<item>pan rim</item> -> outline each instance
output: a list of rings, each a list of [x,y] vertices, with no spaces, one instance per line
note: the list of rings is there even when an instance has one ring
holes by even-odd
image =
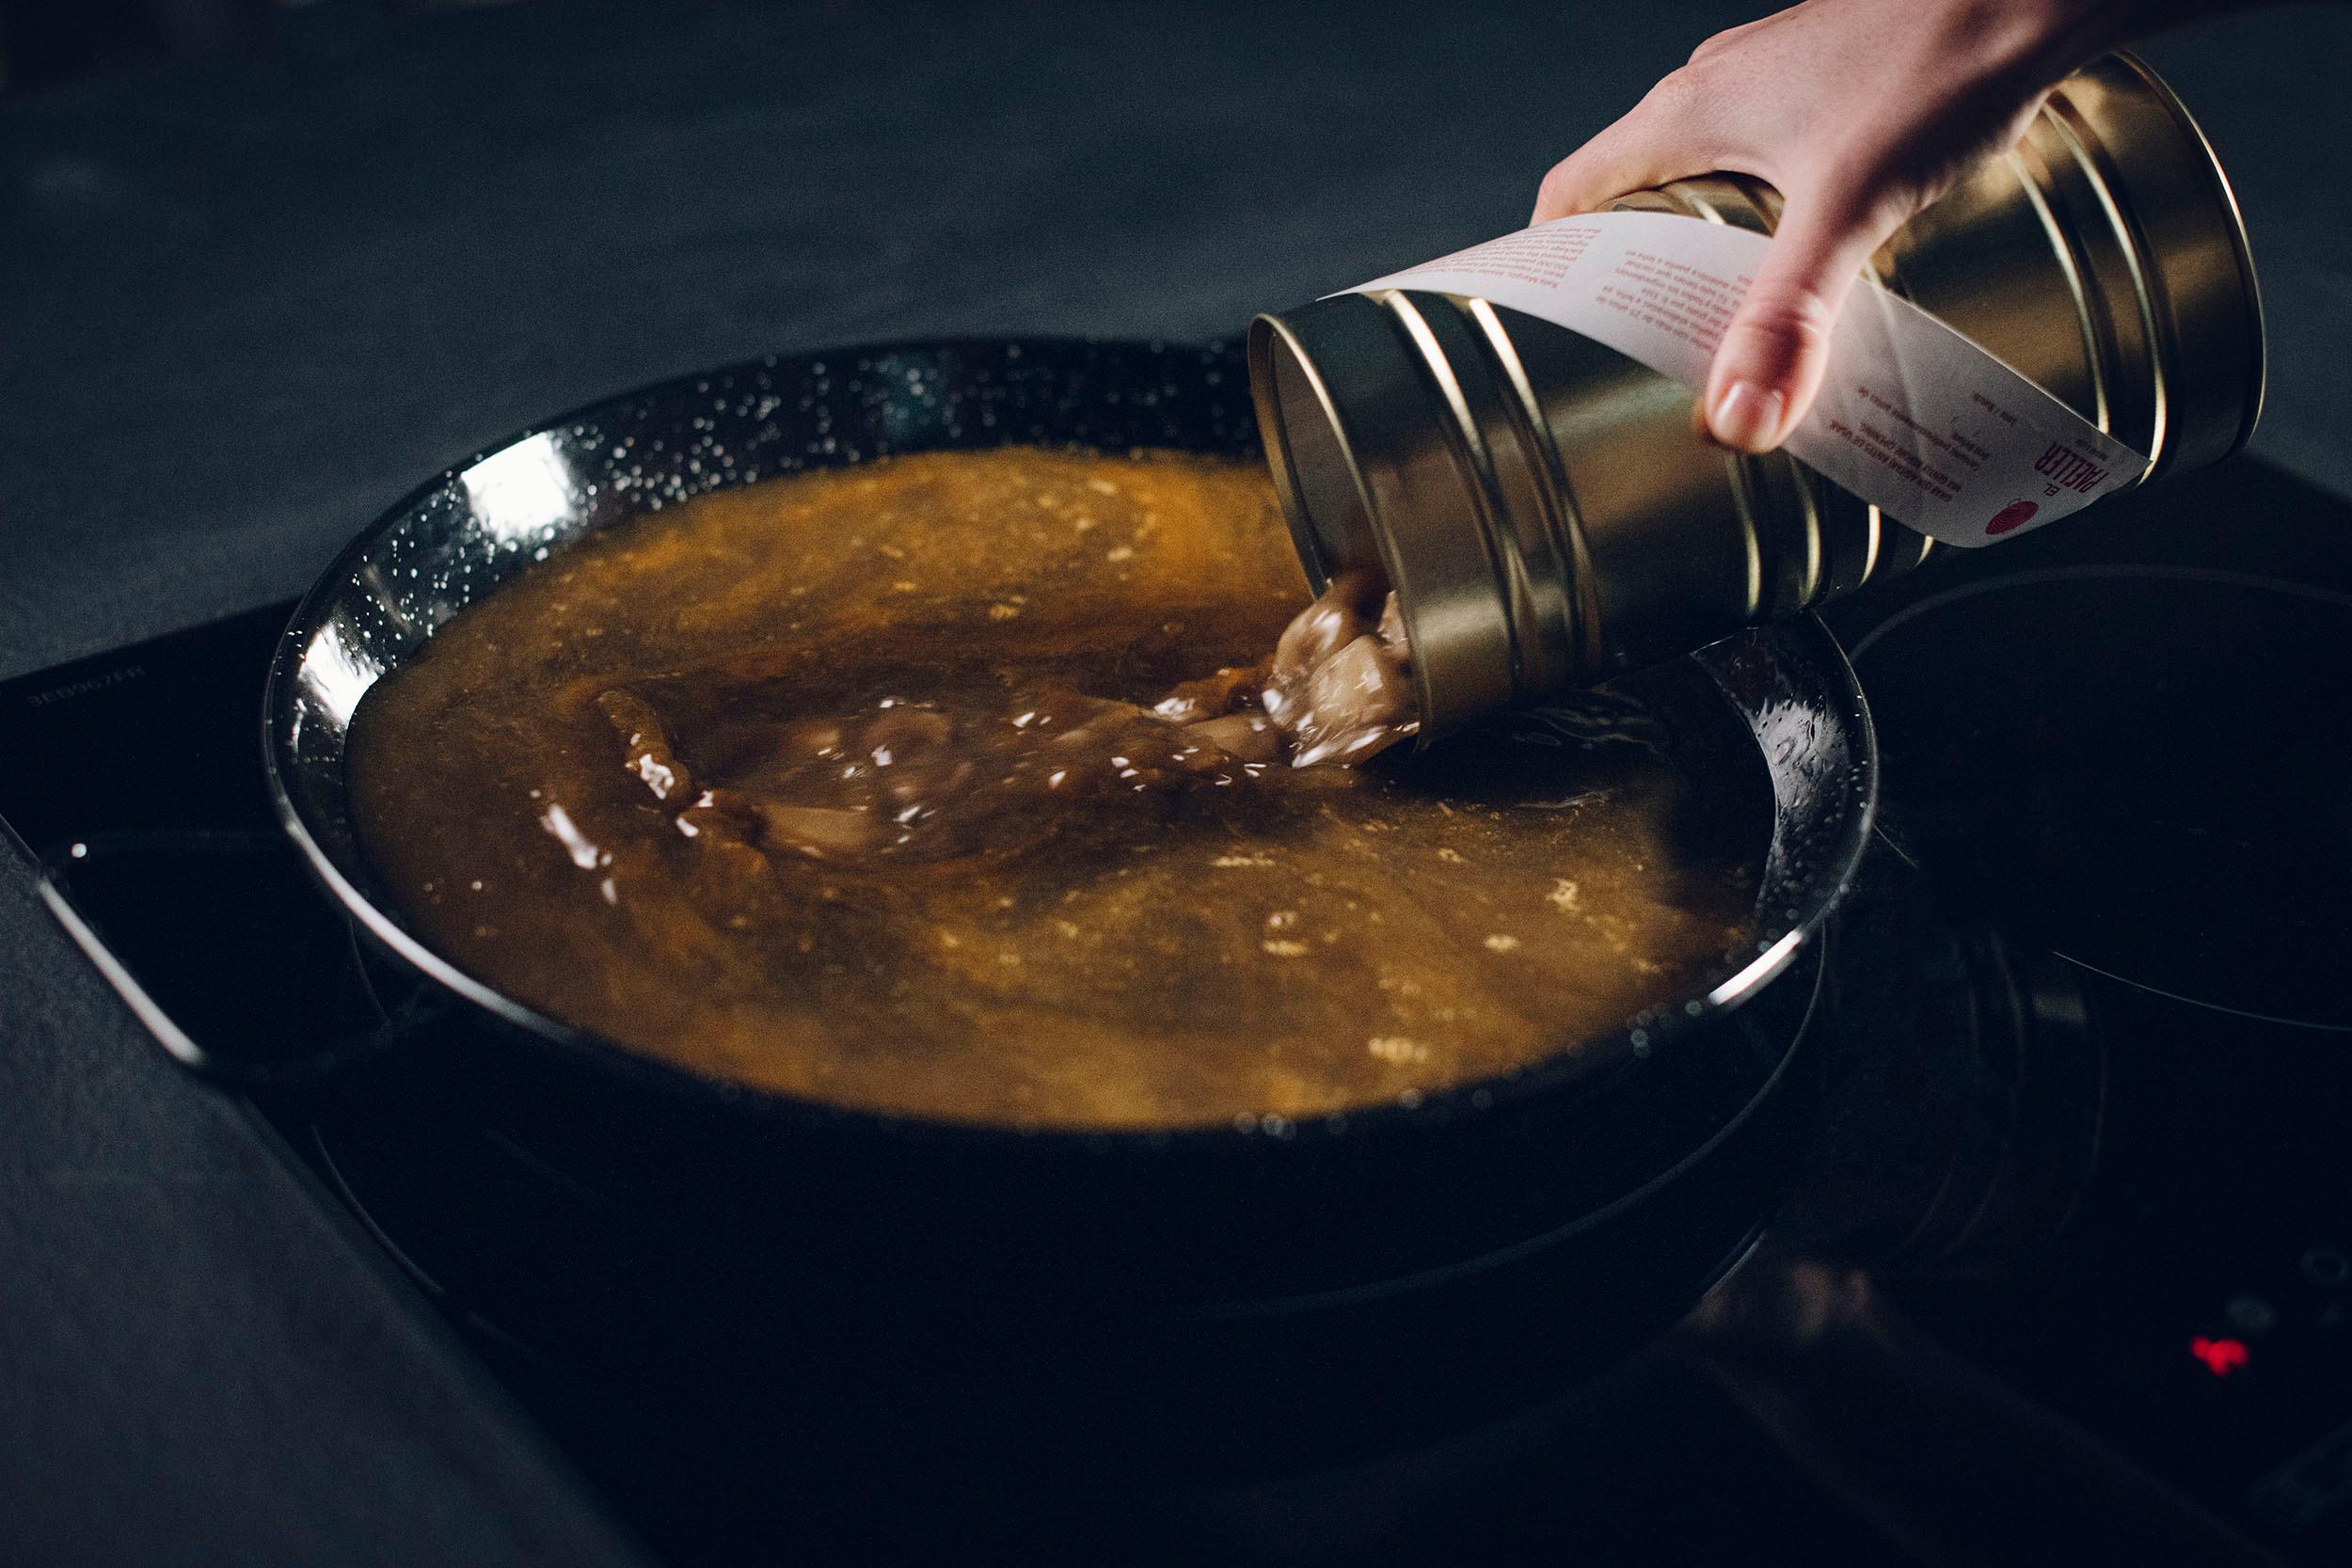
[[[775,353],[649,382],[550,416],[479,449],[408,491],[345,543],[302,594],[276,645],[262,693],[260,740],[274,816],[310,876],[373,941],[429,981],[539,1048],[580,1055],[584,1068],[612,1073],[667,1096],[772,1119],[780,1126],[846,1128],[980,1148],[1048,1145],[1106,1151],[1253,1151],[1380,1135],[1490,1112],[1639,1065],[1698,1025],[1737,1010],[1798,960],[1850,880],[1875,819],[1880,766],[1873,726],[1858,680],[1836,637],[1812,614],[1745,631],[1729,642],[1767,648],[1820,677],[1849,736],[1853,767],[1839,794],[1841,822],[1825,858],[1834,863],[1806,879],[1787,918],[1759,925],[1754,954],[1710,966],[1700,982],[1679,990],[1609,1033],[1559,1041],[1516,1069],[1422,1092],[1411,1104],[1395,1099],[1297,1119],[1243,1115],[1224,1122],[1134,1127],[1046,1123],[1031,1126],[946,1118],[832,1102],[707,1074],[542,1013],[465,971],[407,928],[313,831],[289,775],[294,696],[306,654],[356,570],[393,533],[477,464],[519,445],[628,406],[710,382],[800,365],[913,355],[1105,353],[1140,356],[1181,355],[1230,361],[1238,383],[1248,386],[1238,344],[1104,336],[1025,334],[894,339]],[[1727,643],[1693,655],[1737,717],[1747,718],[1718,663]]]

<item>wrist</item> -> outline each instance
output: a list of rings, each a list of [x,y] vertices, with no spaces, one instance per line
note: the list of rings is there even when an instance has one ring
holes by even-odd
[[[2162,8],[2144,0],[1956,0],[1947,8],[1946,21],[1957,55],[1976,62],[1980,82],[2011,84],[2035,93],[2127,42],[2151,24],[2150,11]]]

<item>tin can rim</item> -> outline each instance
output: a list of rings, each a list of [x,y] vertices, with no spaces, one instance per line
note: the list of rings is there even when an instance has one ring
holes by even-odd
[[[2267,348],[2265,317],[2249,238],[2238,198],[2211,139],[2176,90],[2136,52],[2121,49],[2110,57],[2141,83],[2195,148],[2226,230],[2249,322],[2249,385],[2239,426],[2233,442],[2216,462],[2244,451],[2256,429],[2267,394]]]

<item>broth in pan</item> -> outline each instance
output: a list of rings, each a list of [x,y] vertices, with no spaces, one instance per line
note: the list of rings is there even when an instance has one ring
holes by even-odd
[[[563,551],[443,626],[424,654],[372,690],[354,721],[347,764],[360,835],[413,929],[463,968],[539,1011],[699,1072],[844,1105],[939,1118],[1042,1127],[1149,1128],[1298,1118],[1419,1096],[1511,1070],[1619,1026],[1742,945],[1771,820],[1770,784],[1728,705],[1645,708],[1636,688],[1359,767],[1302,767],[1265,712],[1266,657],[1309,594],[1259,466],[1187,455],[1015,450],[904,456],[718,493],[619,525]],[[1677,736],[1710,724],[1739,732],[1715,767],[1689,768]],[[1376,587],[1360,604],[1367,633],[1380,618]],[[1391,658],[1376,632],[1357,653]]]

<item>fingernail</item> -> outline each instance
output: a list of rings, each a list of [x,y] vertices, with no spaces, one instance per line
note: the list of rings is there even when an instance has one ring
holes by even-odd
[[[1769,450],[1778,434],[1786,399],[1782,391],[1767,391],[1748,380],[1736,380],[1725,388],[1710,409],[1708,420],[1710,432],[1718,442],[1728,447],[1752,452]]]

